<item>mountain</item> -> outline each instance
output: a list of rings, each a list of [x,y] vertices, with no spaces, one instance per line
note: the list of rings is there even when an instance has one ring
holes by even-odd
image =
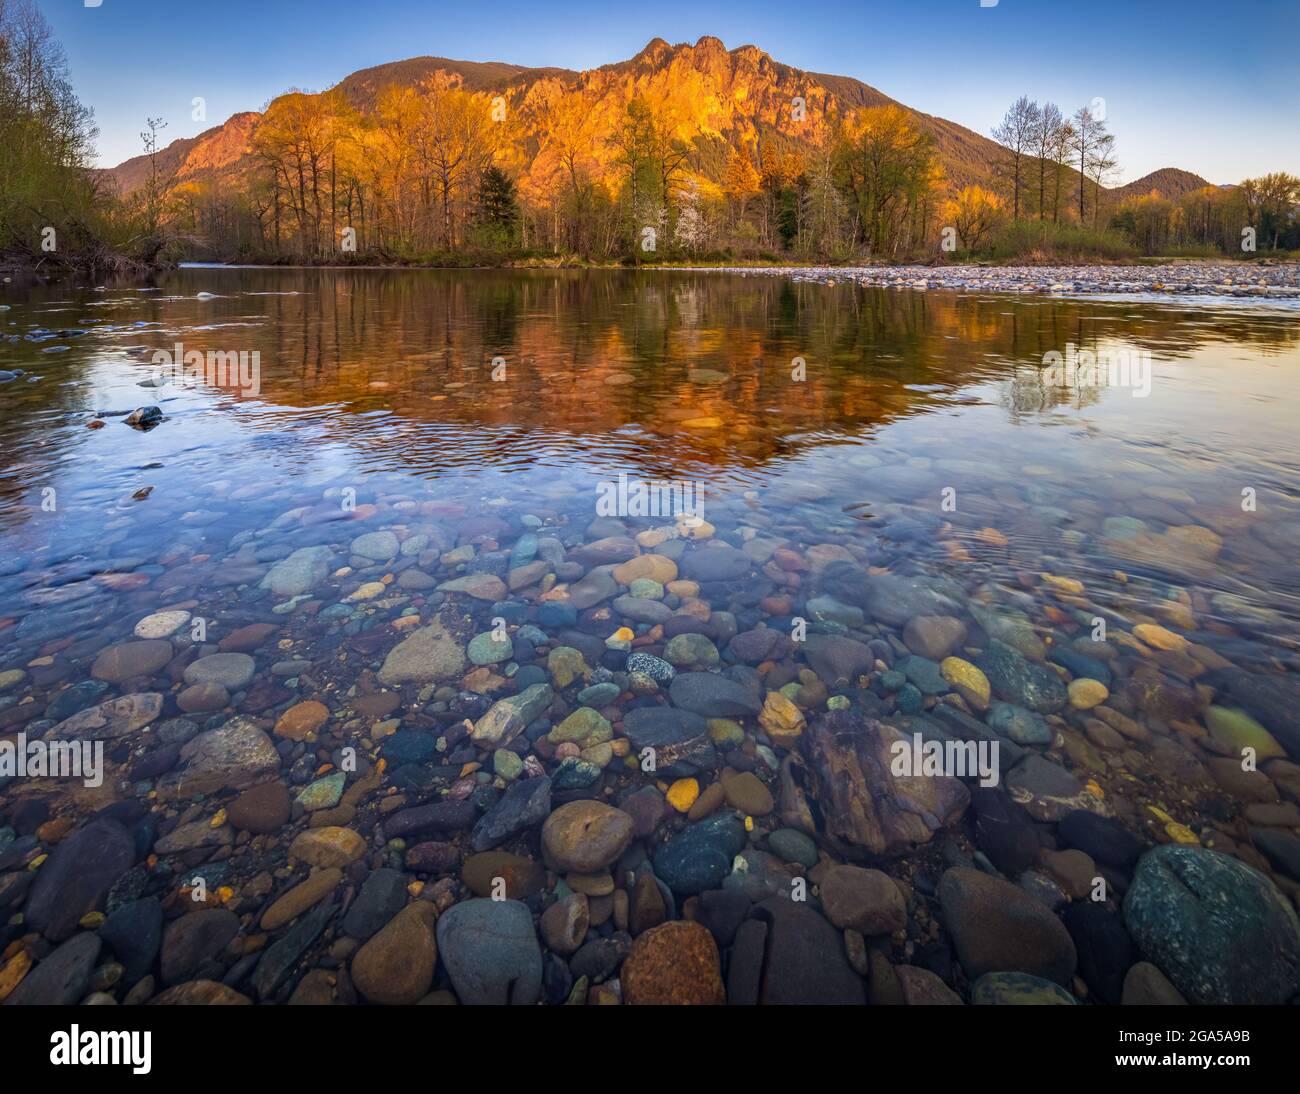
[[[1114,189],[1110,192],[1119,200],[1143,196],[1153,191],[1157,191],[1165,198],[1175,200],[1186,193],[1213,186],[1208,181],[1196,174],[1178,168],[1166,167],[1150,173],[1134,181]]]
[[[438,79],[507,106],[510,137],[499,160],[517,179],[522,196],[535,199],[553,191],[563,169],[555,142],[547,140],[550,119],[559,103],[583,131],[585,167],[596,181],[611,181],[617,169],[607,138],[615,131],[635,97],[663,106],[676,125],[673,134],[691,148],[686,173],[706,192],[720,187],[732,149],[744,149],[753,157],[760,143],[785,154],[821,144],[834,113],[885,105],[903,106],[932,137],[947,180],[956,187],[976,183],[990,187],[998,177],[1000,148],[993,140],[943,118],[913,111],[873,87],[849,77],[805,71],[781,63],[751,44],[728,50],[718,38],[705,35],[692,45],[653,39],[632,58],[581,72],[552,67],[533,68],[500,62],[470,62],[438,57],[416,57],[354,72],[335,86],[353,107],[364,113],[372,112],[381,91],[390,86],[418,88]],[[158,156],[158,170],[178,182],[237,184],[252,167],[252,141],[264,114],[245,111],[195,137],[172,141]],[[1208,184],[1196,174],[1166,167],[1107,194],[1120,199],[1158,189],[1169,198]],[[141,187],[151,171],[147,157],[137,156],[103,172],[126,194]],[[805,103],[805,121],[795,121],[792,107],[797,98]],[[1077,188],[1077,174],[1070,169],[1063,192]]]
[[[613,152],[604,147],[604,137],[613,132],[633,97],[667,104],[676,120],[676,135],[691,147],[690,173],[705,187],[721,181],[730,150],[770,142],[780,151],[796,151],[820,141],[827,129],[831,112],[894,104],[896,100],[853,78],[804,71],[781,63],[751,44],[728,50],[718,38],[705,36],[691,46],[654,39],[631,59],[581,72],[558,68],[531,68],[499,62],[468,62],[436,57],[411,58],[354,72],[336,85],[352,106],[364,112],[371,110],[381,90],[390,85],[417,87],[437,77],[487,98],[504,97],[512,116],[513,146],[505,158],[518,175],[524,195],[543,193],[560,169],[556,154],[545,147],[546,109],[558,97],[575,101],[587,132],[598,179],[604,168],[613,173]],[[157,166],[164,176],[175,172],[176,183],[220,179],[239,174],[251,161],[251,140],[263,115],[246,111],[195,137],[175,140],[160,152]],[[948,120],[912,111],[919,124],[932,135],[948,178],[958,184],[991,182],[998,147],[992,140]],[[142,187],[150,169],[147,157],[137,156],[105,171],[125,194]],[[792,105],[797,97],[806,103],[806,121],[794,121]]]

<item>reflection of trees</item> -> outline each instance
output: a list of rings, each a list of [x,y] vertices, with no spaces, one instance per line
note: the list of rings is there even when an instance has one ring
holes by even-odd
[[[1224,307],[1211,312],[1180,306],[896,291],[841,284],[827,286],[772,277],[660,271],[313,270],[181,270],[167,285],[183,299],[153,300],[109,320],[161,319],[167,335],[139,334],[154,346],[183,340],[187,349],[260,350],[262,393],[241,400],[233,420],[254,439],[310,424],[354,448],[371,465],[431,471],[452,467],[527,467],[544,450],[587,450],[607,462],[613,453],[648,475],[725,474],[860,434],[892,420],[947,405],[965,389],[1005,380],[1003,402],[1016,417],[1101,399],[1101,390],[1047,389],[1040,374],[1044,354],[1067,346],[1127,345],[1165,361],[1213,344],[1249,346],[1256,353],[1279,353],[1296,345],[1300,324],[1284,313]],[[83,441],[65,417],[83,406],[75,384],[9,385],[0,431],[10,466],[0,491],[27,492],[32,483],[15,481],[13,465],[61,459]],[[85,349],[76,346],[58,368],[85,369]],[[506,358],[506,382],[491,380],[492,358]],[[791,380],[794,359],[806,361],[807,381]],[[199,289],[223,294],[202,304],[192,299]]]

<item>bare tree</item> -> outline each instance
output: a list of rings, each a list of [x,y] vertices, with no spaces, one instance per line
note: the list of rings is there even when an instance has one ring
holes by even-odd
[[[1013,183],[1013,219],[1019,220],[1024,160],[1032,148],[1040,122],[1041,111],[1037,104],[1023,95],[1011,105],[1003,119],[991,132],[993,136],[1010,154]]]
[[[1101,178],[1115,166],[1113,155],[1114,137],[1107,132],[1104,120],[1094,115],[1088,107],[1081,107],[1073,115],[1073,126],[1072,147],[1080,177],[1079,186],[1079,218],[1081,225],[1085,220],[1085,204],[1086,182],[1092,177],[1099,189]]]
[[[1038,170],[1039,220],[1044,219],[1046,200],[1046,175],[1047,167],[1059,137],[1060,130],[1064,123],[1064,119],[1059,107],[1051,102],[1045,102],[1038,113],[1037,122],[1032,137],[1033,150],[1039,161]]]

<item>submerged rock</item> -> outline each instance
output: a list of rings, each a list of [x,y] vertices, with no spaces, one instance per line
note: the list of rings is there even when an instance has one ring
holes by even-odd
[[[466,668],[466,658],[459,642],[445,630],[440,621],[434,620],[430,625],[420,628],[403,640],[389,652],[378,674],[381,681],[392,686],[438,682],[458,677]]]
[[[1162,971],[1191,1003],[1220,1005],[1283,1004],[1300,992],[1300,922],[1289,900],[1262,874],[1236,859],[1207,849],[1169,844],[1148,852],[1139,861],[1132,885],[1124,898],[1123,919],[1144,957]]]
[[[800,746],[809,760],[809,771],[825,822],[825,834],[846,854],[893,855],[929,841],[936,831],[956,821],[964,812],[971,796],[965,785],[952,775],[894,775],[891,770],[895,743],[912,744],[898,729],[847,711],[835,711],[817,718],[803,735]]]

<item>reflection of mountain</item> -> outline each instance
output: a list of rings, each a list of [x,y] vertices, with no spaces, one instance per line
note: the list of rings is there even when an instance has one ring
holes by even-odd
[[[155,401],[168,395],[134,387],[130,361],[147,377],[150,351],[183,342],[186,351],[261,352],[260,394],[242,397],[191,391],[167,406],[177,417],[150,436],[152,445],[183,434],[197,447],[218,447],[236,433],[241,454],[288,460],[341,445],[371,470],[434,471],[585,464],[605,475],[623,465],[653,477],[744,474],[769,463],[915,414],[994,394],[973,387],[1017,377],[1009,404],[1015,415],[1039,413],[1079,393],[1042,389],[1036,371],[1047,351],[1114,343],[1149,350],[1157,360],[1184,357],[1206,344],[1247,345],[1264,355],[1296,344],[1300,331],[1292,317],[1247,311],[1191,310],[1178,306],[923,293],[795,283],[773,278],[659,271],[378,271],[194,269],[173,275],[168,298],[137,296],[95,313],[120,332],[112,341],[89,335],[44,372],[72,380],[7,389],[0,432],[10,470],[0,480],[0,490],[31,499],[33,475],[91,457],[129,468],[147,447],[117,422],[95,434],[67,416],[74,409],[96,410],[76,380],[112,346],[119,359],[100,366],[122,381],[116,398]],[[504,358],[504,380],[493,380],[495,358]],[[148,349],[124,358],[122,347],[144,343]],[[806,380],[791,378],[798,359],[805,361]]]

